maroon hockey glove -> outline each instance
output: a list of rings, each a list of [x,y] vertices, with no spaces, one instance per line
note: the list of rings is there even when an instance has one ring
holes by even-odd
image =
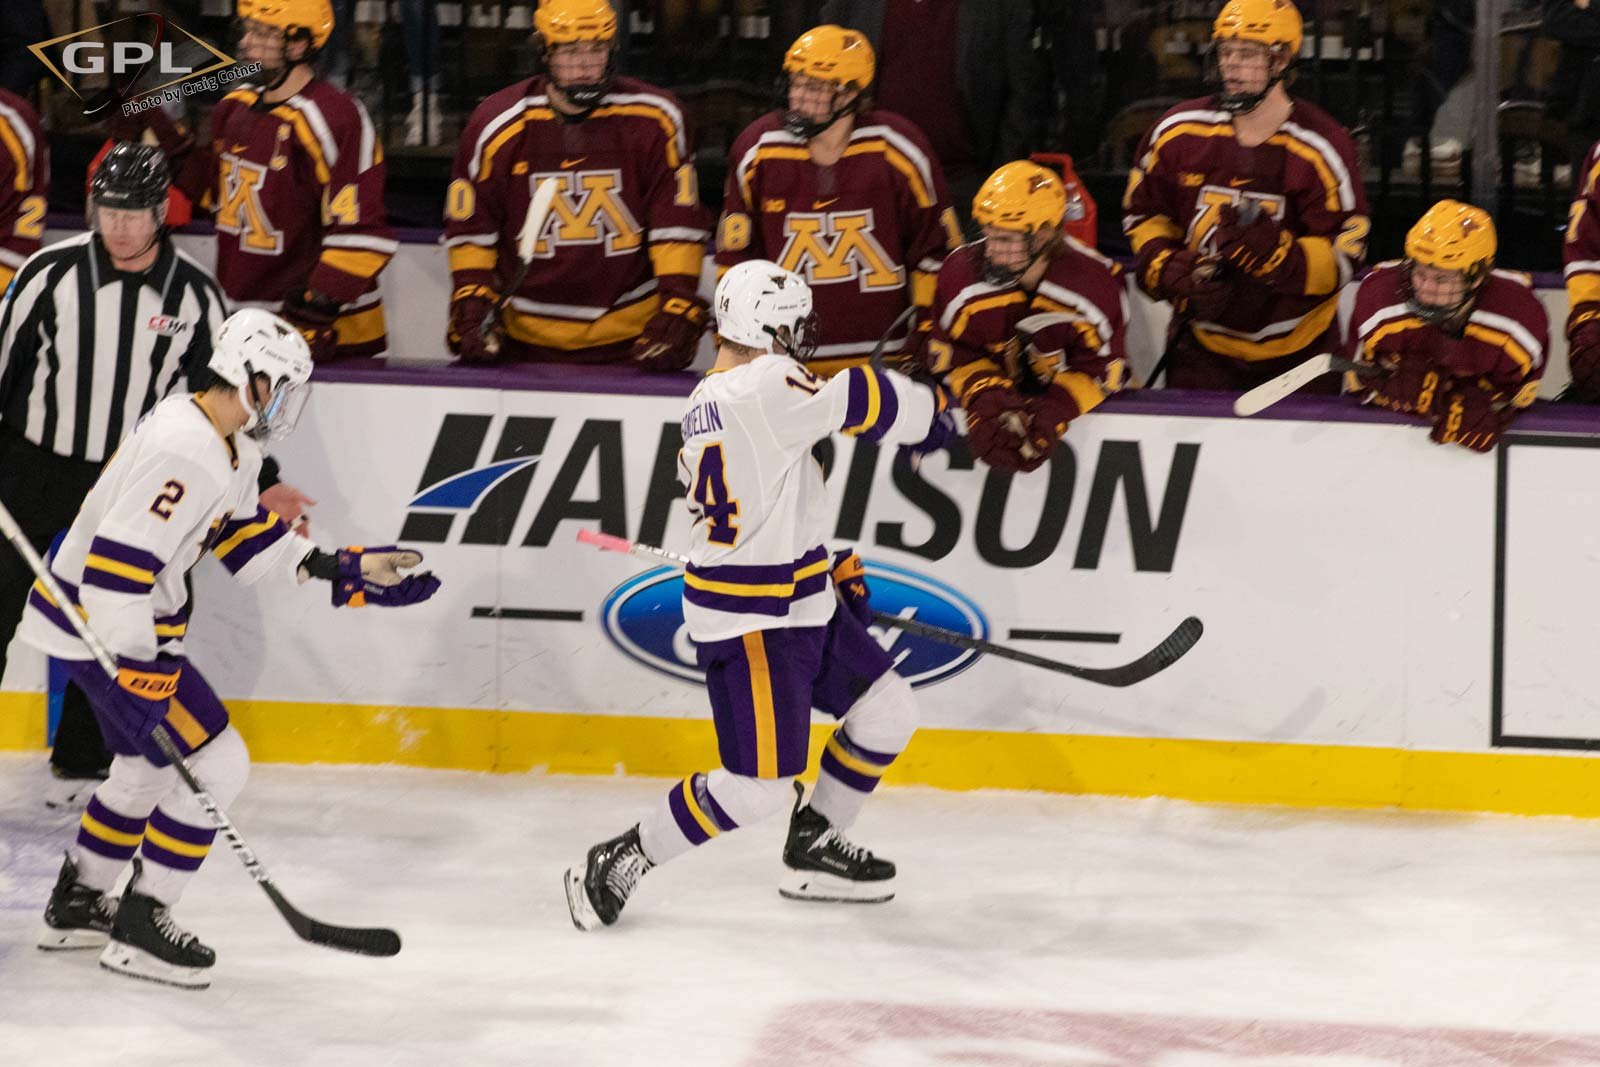
[[[1381,377],[1376,377],[1367,401],[1393,411],[1426,415],[1433,412],[1441,384],[1440,376],[1425,357],[1414,356],[1400,358],[1394,369],[1383,372],[1380,364]]]
[[[501,339],[500,325],[497,314],[488,331],[483,331],[482,325],[486,316],[494,315],[499,299],[494,291],[480,284],[460,287],[452,294],[447,339],[448,348],[459,357],[463,363],[489,363],[499,359]]]
[[[1161,264],[1156,284],[1156,294],[1159,299],[1172,301],[1190,316],[1205,321],[1212,321],[1222,313],[1228,303],[1229,287],[1221,278],[1216,264],[1190,249],[1180,249],[1171,253]]]
[[[314,362],[324,362],[332,359],[337,355],[338,342],[334,324],[338,317],[340,306],[337,302],[312,291],[306,290],[292,295],[286,300],[280,312],[281,317],[300,332],[306,340]]]
[[[1028,399],[1029,439],[1034,448],[1046,458],[1066,431],[1071,421],[1082,413],[1078,403],[1067,389],[1059,384],[1051,382],[1041,394]]]
[[[966,413],[968,445],[973,457],[998,470],[1012,472],[1030,470],[1039,465],[1027,466],[1036,456],[1036,449],[1029,443],[1025,401],[1008,380],[995,375],[981,378],[968,389],[963,404]]]
[[[1430,439],[1439,444],[1455,443],[1478,452],[1491,452],[1513,416],[1513,410],[1504,396],[1471,380],[1452,382],[1445,387],[1435,407],[1438,413]]]
[[[1600,309],[1590,305],[1575,309],[1568,325],[1569,361],[1572,382],[1566,398],[1588,403],[1600,403]]]
[[[869,626],[873,623],[870,593],[865,577],[864,565],[858,554],[852,549],[844,549],[835,552],[833,556],[832,580],[838,592],[841,605],[864,625]]]
[[[698,344],[706,326],[707,305],[696,297],[670,296],[665,299],[659,311],[651,318],[634,344],[632,358],[637,365],[649,372],[670,372],[683,370],[694,361]]]
[[[1229,205],[1221,208],[1221,217],[1213,238],[1218,254],[1226,264],[1266,282],[1284,268],[1294,249],[1294,236],[1264,211],[1256,213],[1250,221],[1244,221],[1236,207]]]

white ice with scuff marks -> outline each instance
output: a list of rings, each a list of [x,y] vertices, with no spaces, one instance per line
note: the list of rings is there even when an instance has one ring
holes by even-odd
[[[76,817],[45,810],[43,757],[0,756],[0,1064],[570,1065],[574,1067],[904,1065],[1235,1067],[1434,1067],[1600,1063],[1600,886],[1600,823],[1555,819],[1305,812],[1039,795],[887,789],[874,798],[853,837],[900,863],[899,898],[881,907],[786,902],[776,894],[783,819],[727,836],[647,876],[618,928],[584,935],[569,925],[560,873],[595,841],[625,829],[669,782],[348,768],[257,767],[234,815],[281,887],[303,911],[332,922],[394,925],[406,940],[402,954],[386,961],[347,956],[299,943],[220,844],[176,914],[219,953],[212,989],[197,993],[147,986],[98,970],[93,953],[44,955],[32,947],[36,924]]]

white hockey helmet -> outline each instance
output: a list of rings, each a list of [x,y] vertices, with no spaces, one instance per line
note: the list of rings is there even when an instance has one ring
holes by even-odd
[[[310,350],[302,334],[274,313],[258,308],[243,308],[227,318],[218,331],[208,365],[219,378],[236,387],[250,419],[242,429],[256,440],[278,440],[293,431],[309,396],[312,361]],[[258,406],[250,384],[263,378],[270,392],[267,402]]]
[[[804,279],[768,260],[753,260],[740,263],[729,269],[717,285],[714,296],[717,334],[728,341],[764,352],[776,352],[804,362],[816,348],[816,333],[812,293]]]

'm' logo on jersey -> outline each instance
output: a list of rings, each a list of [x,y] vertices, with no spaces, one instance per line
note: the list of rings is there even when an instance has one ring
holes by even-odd
[[[832,284],[858,280],[861,291],[901,288],[904,284],[904,273],[875,237],[873,210],[810,213],[792,212],[784,220],[786,242],[777,260],[781,266],[805,277],[810,284]]]
[[[261,201],[261,191],[268,174],[267,167],[242,159],[230,152],[220,156],[218,198],[220,202],[214,219],[217,230],[238,236],[241,250],[252,253],[274,255],[282,252],[283,234],[272,226]]]
[[[552,210],[535,248],[535,257],[551,258],[559,246],[604,244],[607,256],[630,254],[639,249],[643,242],[642,229],[621,198],[623,181],[620,169],[546,172],[530,176],[530,194],[544,178],[556,181],[559,191],[552,203]]]

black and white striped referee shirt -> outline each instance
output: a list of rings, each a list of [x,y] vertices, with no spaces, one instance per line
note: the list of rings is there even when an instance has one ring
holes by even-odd
[[[166,239],[154,264],[140,275],[116,271],[101,241],[91,232],[43,248],[27,259],[14,277],[0,313],[0,423],[55,455],[91,462],[106,460],[137,421],[194,369],[209,362],[212,341],[228,311],[221,291],[212,274]]]

